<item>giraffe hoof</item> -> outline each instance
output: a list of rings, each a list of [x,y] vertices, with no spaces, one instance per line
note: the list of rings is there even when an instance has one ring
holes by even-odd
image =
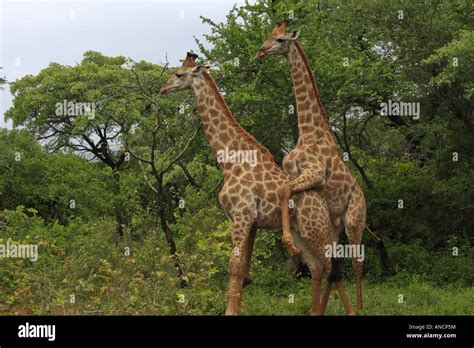
[[[294,247],[290,247],[289,246],[288,251],[291,257],[296,256],[298,256],[302,254],[302,250],[298,248]]]
[[[352,310],[346,315],[349,316],[355,316],[358,314]]]
[[[226,316],[239,316],[239,313],[235,311],[230,310],[226,310],[225,315]]]

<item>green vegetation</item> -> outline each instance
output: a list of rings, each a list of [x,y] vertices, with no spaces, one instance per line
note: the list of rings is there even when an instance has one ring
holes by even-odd
[[[179,239],[178,249],[193,251],[178,254],[185,268],[188,287],[179,290],[171,257],[167,253],[167,243],[162,234],[157,234],[145,215],[137,216],[124,240],[115,243],[114,219],[97,219],[89,223],[77,218],[66,226],[55,223],[48,225],[33,210],[21,208],[1,214],[2,226],[5,226],[10,241],[39,244],[40,256],[37,262],[21,259],[2,260],[0,291],[5,298],[0,307],[1,314],[28,314],[169,315],[175,314],[218,315],[225,311],[226,265],[229,251],[227,222],[208,233],[200,228],[212,225],[209,212],[196,217],[187,227],[194,226],[195,233]],[[386,280],[377,279],[379,264],[376,254],[368,254],[364,291],[365,309],[360,315],[473,315],[472,303],[474,299],[473,276],[474,259],[472,247],[462,247],[466,254],[453,258],[448,249],[434,253],[424,250],[418,243],[399,246],[393,245],[387,247],[398,274]],[[257,237],[252,274],[253,282],[244,293],[244,315],[308,315],[311,301],[311,282],[309,278],[296,279],[284,270],[285,255],[277,236],[262,233]],[[333,294],[328,305],[327,315],[343,315],[343,309],[339,300]],[[132,241],[129,232],[137,228],[146,231],[140,240]],[[355,299],[355,285],[349,281],[345,285],[351,299]],[[131,251],[130,256],[124,256],[127,246]],[[399,295],[403,295],[403,303],[399,303]],[[346,275],[351,278],[349,266]],[[295,300],[290,304],[290,294]],[[190,246],[190,240],[198,243]],[[74,294],[73,304],[70,297]]]
[[[217,195],[223,180],[200,126],[192,94],[188,92],[161,97],[158,90],[174,70],[122,57],[107,57],[98,52],[86,52],[82,61],[74,67],[52,63],[35,76],[26,76],[9,84],[15,100],[6,115],[19,129],[0,131],[0,243],[38,244],[39,260],[0,258],[0,314],[106,314],[219,315],[224,314],[231,225],[218,205]],[[315,0],[302,2],[277,1],[271,9],[264,2],[233,8],[224,24],[203,18],[213,32],[204,38],[213,46],[209,50],[200,42],[201,60],[215,65],[213,74],[237,120],[272,152],[278,163],[296,141],[295,115],[288,112],[294,96],[286,61],[275,56],[256,62],[255,52],[271,31],[273,21],[291,13],[290,29],[301,29],[301,38],[342,152],[350,153],[350,165],[364,191],[368,205],[368,225],[382,238],[389,256],[390,276],[382,267],[376,240],[365,234],[364,315],[473,315],[474,291],[473,200],[474,136],[474,55],[473,38],[474,20],[471,1],[407,2],[362,1],[343,3]],[[278,235],[258,231],[251,271],[252,282],[244,291],[244,315],[309,315],[311,282],[306,276],[288,272],[287,257]],[[420,119],[400,116],[380,116],[380,103],[390,101],[420,102]],[[57,104],[65,101],[95,103],[94,113],[58,114]],[[344,263],[345,285],[354,304],[355,297],[349,260]],[[338,299],[330,297],[328,315],[344,314]]]

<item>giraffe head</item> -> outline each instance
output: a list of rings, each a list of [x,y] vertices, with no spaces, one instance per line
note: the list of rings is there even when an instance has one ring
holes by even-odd
[[[287,21],[285,20],[281,23],[277,22],[274,27],[272,32],[268,38],[263,44],[257,53],[256,58],[260,58],[266,55],[272,54],[275,55],[286,55],[290,48],[291,42],[297,39],[299,35],[299,31],[287,32]]]
[[[165,94],[176,91],[188,89],[192,87],[193,80],[200,77],[200,75],[204,70],[209,68],[209,66],[200,65],[196,65],[196,61],[197,55],[193,53],[188,52],[186,57],[181,66],[176,72],[162,87],[159,94]]]

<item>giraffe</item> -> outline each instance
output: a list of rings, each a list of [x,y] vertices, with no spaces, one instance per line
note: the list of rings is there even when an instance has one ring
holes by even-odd
[[[289,178],[275,163],[270,152],[240,126],[234,118],[206,67],[195,63],[197,56],[193,53],[188,53],[180,68],[176,72],[163,86],[160,93],[164,94],[179,90],[192,89],[197,97],[197,107],[206,136],[224,174],[224,184],[219,194],[219,201],[226,214],[233,222],[232,233],[232,251],[230,257],[228,271],[229,279],[226,315],[240,315],[241,300],[244,278],[248,275],[255,236],[257,228],[272,230],[281,230],[282,219],[279,198],[282,194],[278,191],[288,188]],[[295,208],[292,215],[292,236],[296,244],[302,251],[302,257],[309,266],[312,277],[312,299],[311,314],[323,314],[320,299],[320,291],[322,276],[325,271],[329,283],[335,283],[347,315],[354,314],[343,286],[337,260],[326,257],[324,253],[324,246],[331,243],[330,217],[325,200],[315,191],[304,191],[296,197]],[[243,151],[254,151],[256,161],[238,161],[229,159],[218,161],[223,149],[227,152],[234,150]]]
[[[321,102],[311,69],[303,49],[298,40],[299,31],[287,32],[287,24],[286,20],[281,23],[276,23],[272,32],[268,38],[257,52],[257,58],[269,55],[280,55],[285,57],[289,64],[295,93],[298,118],[298,141],[294,149],[286,155],[283,161],[283,167],[286,173],[293,177],[290,182],[290,191],[294,193],[313,188],[319,189],[322,196],[326,199],[331,218],[331,226],[334,239],[337,243],[341,232],[344,227],[350,243],[357,246],[361,245],[366,217],[366,207],[364,195],[351,172],[338,155],[335,138],[330,126],[328,117]],[[357,309],[362,311],[362,272],[363,262],[353,256],[352,261],[353,272],[356,280],[357,298]],[[332,286],[328,283],[323,298],[323,306],[329,295]],[[289,235],[289,224],[283,220],[283,235]],[[288,199],[283,196],[282,200]]]

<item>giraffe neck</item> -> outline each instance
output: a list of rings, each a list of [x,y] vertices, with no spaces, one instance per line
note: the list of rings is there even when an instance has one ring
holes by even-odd
[[[201,73],[201,78],[194,81],[192,86],[197,98],[197,103],[198,109],[206,136],[214,154],[219,158],[219,153],[225,151],[254,150],[257,157],[257,161],[269,161],[273,162],[273,158],[270,152],[265,147],[258,143],[256,139],[242,128],[237,122],[233,116],[212,77],[205,71]],[[226,168],[222,163],[221,167]]]
[[[290,49],[287,58],[290,66],[290,70],[295,91],[298,118],[299,140],[303,139],[307,134],[312,135],[316,133],[326,135],[330,135],[331,140],[334,138],[329,124],[328,117],[323,106],[308,62],[305,54],[301,46],[297,41],[293,41],[290,45]]]

